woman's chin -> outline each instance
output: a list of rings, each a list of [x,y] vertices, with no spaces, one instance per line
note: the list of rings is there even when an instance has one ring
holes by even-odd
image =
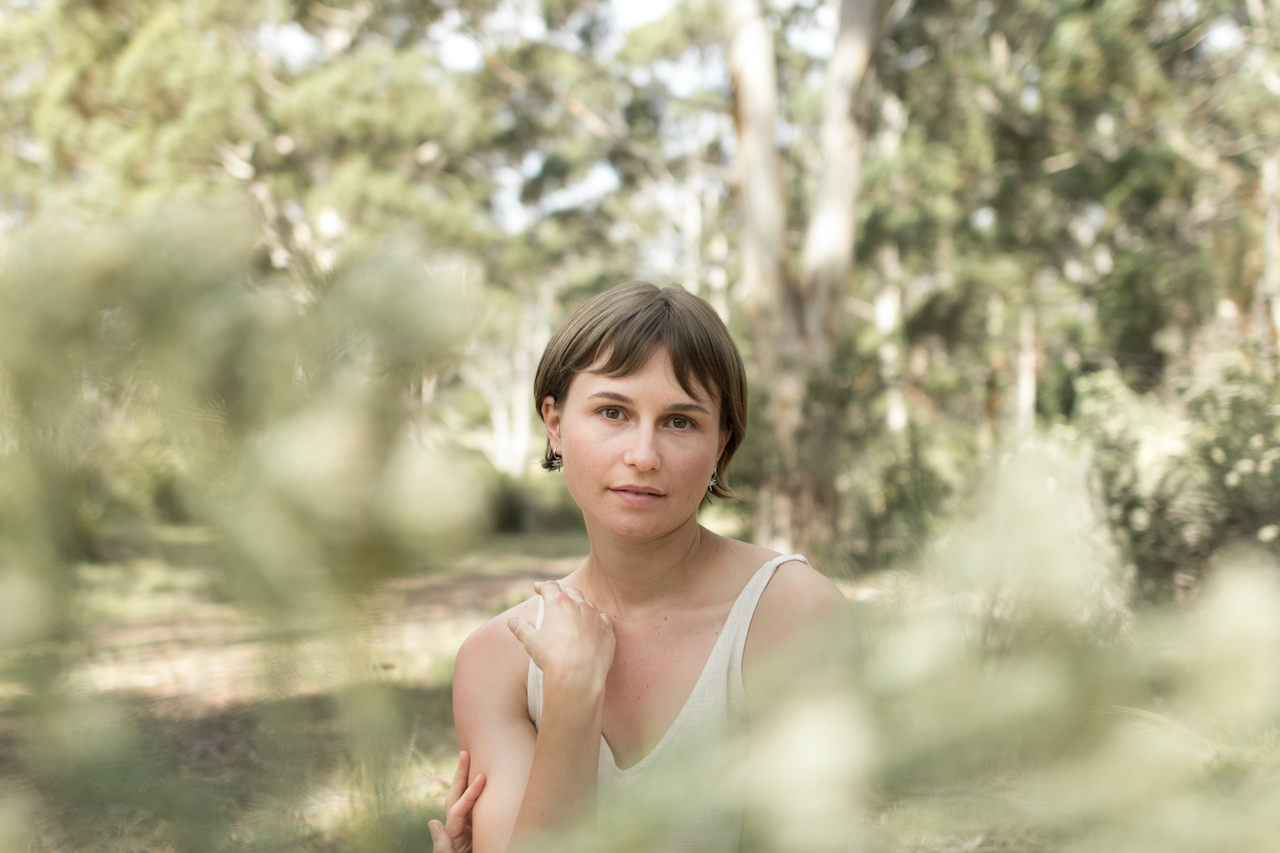
[[[696,516],[691,515],[686,519],[674,521],[669,517],[659,517],[654,513],[635,512],[621,514],[605,519],[598,519],[596,526],[588,524],[588,532],[598,531],[615,539],[637,543],[654,541],[678,532],[682,529],[696,527]]]

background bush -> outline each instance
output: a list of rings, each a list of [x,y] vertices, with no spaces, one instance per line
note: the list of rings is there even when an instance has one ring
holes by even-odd
[[[1273,469],[1280,456],[1280,395],[1264,361],[1248,351],[1206,388],[1187,387],[1169,402],[1138,396],[1113,372],[1101,371],[1077,381],[1081,432],[1094,449],[1094,468],[1111,527],[1133,568],[1141,595],[1157,598],[1191,590],[1218,549],[1230,540],[1248,540],[1275,553],[1280,513],[1280,480]]]

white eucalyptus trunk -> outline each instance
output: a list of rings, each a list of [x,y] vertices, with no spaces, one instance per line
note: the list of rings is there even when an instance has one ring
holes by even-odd
[[[1261,167],[1261,189],[1264,207],[1263,268],[1260,286],[1255,297],[1254,320],[1259,339],[1265,345],[1273,339],[1280,347],[1280,152],[1266,155]]]
[[[785,272],[786,212],[779,154],[775,142],[778,92],[773,34],[764,16],[761,0],[728,0],[726,9],[729,41],[729,68],[733,80],[738,141],[737,164],[743,222],[740,245],[742,298],[756,336],[757,359],[766,377],[773,370],[775,339],[781,328]]]
[[[843,287],[852,265],[857,196],[861,178],[864,128],[858,117],[859,97],[877,40],[907,11],[910,0],[895,0],[883,15],[877,0],[839,0],[839,19],[825,97],[820,171],[815,177],[815,199],[796,280],[788,275],[786,205],[775,138],[778,94],[772,32],[764,17],[761,0],[727,0],[729,64],[734,87],[740,197],[743,225],[740,244],[742,297],[753,335],[755,380],[769,395],[766,417],[775,443],[779,470],[761,487],[754,539],[782,551],[830,545],[838,515],[830,467],[815,467],[813,447],[802,453],[799,444],[806,415],[814,418],[807,441],[830,441],[839,416],[826,402],[808,399],[810,381],[826,369],[829,358],[828,328],[836,293]]]
[[[1024,305],[1021,310],[1019,333],[1019,345],[1016,369],[1016,401],[1015,422],[1017,433],[1022,434],[1029,433],[1034,425],[1037,384],[1036,318],[1034,309],[1029,305]]]
[[[534,427],[534,402],[530,395],[538,360],[550,337],[550,315],[555,293],[550,281],[542,281],[535,299],[523,301],[515,341],[483,353],[474,351],[465,361],[461,371],[462,380],[483,398],[489,413],[489,428],[479,439],[479,446],[495,469],[514,478],[523,477],[527,471],[538,435]]]
[[[885,422],[890,435],[896,440],[905,435],[908,422],[908,414],[902,386],[901,352],[902,298],[900,254],[895,243],[887,243],[879,253],[878,259],[882,282],[875,298],[874,309],[875,324],[880,342],[878,350],[882,382],[885,388]]]
[[[702,192],[704,181],[700,174],[694,173],[684,187],[684,204],[681,223],[682,263],[682,286],[692,294],[701,295],[701,290],[703,211]]]
[[[740,242],[742,298],[752,333],[754,378],[759,387],[768,388],[769,398],[766,414],[785,471],[780,478],[763,484],[758,499],[754,541],[784,552],[793,551],[790,476],[796,466],[795,438],[802,414],[805,386],[790,355],[794,349],[794,322],[788,322],[786,259],[786,210],[779,153],[775,141],[778,93],[773,37],[760,0],[728,0],[729,65],[734,87],[734,106],[738,136],[737,169],[743,225]]]
[[[840,0],[837,34],[827,74],[820,142],[822,159],[814,187],[812,212],[805,237],[802,265],[802,287],[805,298],[804,326],[810,357],[816,364],[828,360],[827,323],[834,294],[843,286],[851,268],[855,243],[856,204],[861,181],[865,128],[856,113],[859,95],[879,32],[876,0]]]

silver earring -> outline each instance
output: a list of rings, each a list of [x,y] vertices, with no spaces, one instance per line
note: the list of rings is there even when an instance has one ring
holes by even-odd
[[[708,492],[715,488],[714,487],[718,485],[718,476],[714,471],[713,473],[708,486]]]
[[[553,451],[550,464],[550,470],[559,470],[563,468],[563,456],[557,451]]]

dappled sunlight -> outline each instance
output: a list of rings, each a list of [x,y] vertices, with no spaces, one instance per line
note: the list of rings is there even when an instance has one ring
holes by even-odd
[[[144,561],[130,565],[96,565],[85,570],[84,598],[97,612],[88,620],[93,629],[82,639],[83,654],[67,673],[68,686],[77,690],[129,692],[199,710],[250,702],[268,696],[324,695],[351,679],[352,671],[341,662],[357,648],[372,677],[388,683],[419,686],[448,685],[454,657],[464,638],[498,612],[531,596],[533,581],[564,576],[580,562],[580,558],[521,558],[513,568],[510,560],[496,554],[486,563],[497,568],[484,573],[430,575],[387,582],[368,595],[353,613],[350,625],[337,627],[331,641],[312,636],[283,641],[274,635],[270,623],[230,604],[210,599],[192,575],[208,575],[208,570]],[[289,655],[290,684],[272,682],[271,661]],[[122,589],[121,576],[130,578],[130,589]],[[179,584],[193,585],[197,592],[180,590]]]
[[[529,595],[533,580],[564,575],[582,558],[519,556],[506,541],[493,550],[480,549],[459,558],[460,569],[385,582],[358,600],[349,621],[327,640],[313,629],[292,639],[280,636],[263,617],[225,602],[215,582],[219,575],[198,561],[186,565],[150,559],[82,566],[80,595],[84,626],[64,676],[67,695],[86,697],[87,704],[68,706],[64,735],[49,729],[55,753],[100,749],[112,755],[115,741],[136,738],[138,724],[180,770],[227,786],[227,805],[246,797],[270,775],[272,728],[285,723],[316,757],[296,764],[305,782],[282,811],[251,809],[232,818],[225,832],[237,844],[265,843],[268,838],[337,839],[361,832],[379,814],[428,815],[440,810],[458,759],[448,703],[452,661],[464,637],[498,611]],[[406,692],[392,713],[401,732],[376,777],[352,749],[357,740],[338,709],[345,690],[374,688]],[[9,797],[0,804],[0,822],[51,829],[63,819],[28,797]],[[165,835],[164,824],[140,813],[124,837],[142,838],[140,831]],[[55,834],[32,849],[65,849]],[[257,776],[263,779],[237,795],[230,791]],[[531,540],[529,550],[548,550],[545,538]],[[282,702],[297,708],[282,717],[273,708]],[[576,548],[572,534],[554,551]],[[425,691],[433,692],[430,702],[413,700]],[[6,772],[0,743],[0,775]]]
[[[764,668],[749,741],[693,757],[607,817],[545,840],[546,853],[653,853],[688,827],[690,802],[748,804],[742,853],[1272,853],[1280,834],[1280,4],[1186,0],[958,0],[949,3],[714,0],[255,4],[228,0],[8,0],[0,15],[0,853],[392,853],[425,850],[459,759],[451,696],[456,651],[480,625],[581,565],[591,543],[563,474],[537,467],[545,441],[533,381],[553,329],[589,298],[637,278],[702,298],[743,353],[751,408],[726,431],[733,450],[697,518],[712,532],[806,555],[849,599],[845,617],[818,625]]]
[[[139,559],[127,564],[98,564],[81,568],[86,629],[79,644],[80,653],[66,674],[68,686],[76,691],[123,692],[196,713],[272,698],[330,694],[355,676],[411,687],[448,686],[454,657],[464,638],[498,612],[532,595],[533,581],[564,576],[580,562],[581,558],[515,556],[481,550],[459,561],[473,569],[387,581],[360,600],[347,624],[335,626],[330,640],[312,630],[293,639],[279,637],[267,620],[221,600],[212,584],[217,574],[206,568]],[[271,673],[287,657],[288,683],[273,681]],[[365,664],[350,664],[352,654]]]

